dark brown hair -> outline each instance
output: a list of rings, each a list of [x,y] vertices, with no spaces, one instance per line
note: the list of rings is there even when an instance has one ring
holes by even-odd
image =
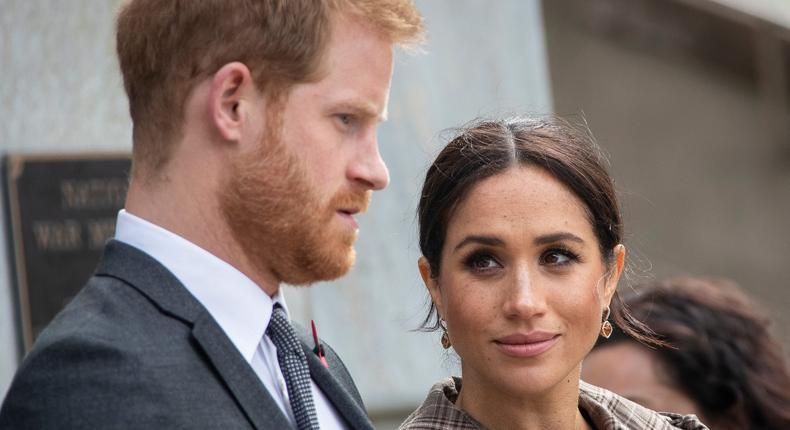
[[[250,69],[257,86],[273,99],[283,95],[293,84],[316,79],[330,31],[330,16],[334,10],[359,16],[395,44],[408,44],[417,41],[422,35],[422,18],[410,0],[128,0],[117,18],[116,46],[133,124],[135,162],[142,161],[154,172],[167,162],[172,144],[181,131],[184,105],[187,95],[198,81],[210,76],[226,64],[235,61],[243,62]]]
[[[661,369],[675,388],[689,396],[700,408],[711,428],[747,430],[753,429],[768,430],[790,429],[790,378],[781,345],[770,333],[770,323],[731,280],[677,277],[637,288],[637,293],[626,297],[624,301],[635,315],[671,346],[650,351],[659,361]],[[616,332],[609,340],[600,340],[595,349],[631,339]]]
[[[432,276],[438,276],[441,254],[444,245],[447,227],[456,209],[463,201],[475,184],[486,178],[499,174],[515,166],[535,166],[545,169],[583,201],[605,263],[611,268],[615,246],[622,242],[623,234],[622,220],[613,182],[605,167],[606,161],[586,125],[575,125],[558,117],[536,118],[515,117],[501,120],[477,120],[462,128],[440,153],[427,172],[418,207],[420,249],[429,264]],[[611,317],[628,333],[648,344],[657,342],[645,327],[618,306],[619,300],[616,292]],[[435,307],[432,303],[429,312],[422,325],[423,330],[435,330],[440,328]]]

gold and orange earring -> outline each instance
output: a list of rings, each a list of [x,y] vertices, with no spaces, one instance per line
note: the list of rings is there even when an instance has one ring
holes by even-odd
[[[439,324],[443,332],[441,338],[441,344],[444,349],[449,349],[451,345],[451,344],[447,330],[446,321],[440,318],[439,320]]]
[[[610,313],[610,308],[608,305],[603,312],[602,324],[600,332],[601,336],[607,339],[610,337],[613,331],[613,326],[608,320]]]

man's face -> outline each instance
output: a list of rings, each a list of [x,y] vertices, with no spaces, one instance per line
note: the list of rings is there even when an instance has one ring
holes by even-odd
[[[276,120],[267,122],[281,125],[266,132],[257,150],[236,159],[221,197],[223,211],[236,239],[256,269],[270,271],[277,280],[293,284],[303,284],[336,278],[346,273],[354,262],[353,246],[358,228],[354,215],[367,209],[371,191],[384,188],[388,182],[388,172],[378,151],[376,129],[386,111],[392,67],[392,45],[371,29],[353,18],[335,17],[324,61],[322,78],[315,82],[295,85],[279,107]]]

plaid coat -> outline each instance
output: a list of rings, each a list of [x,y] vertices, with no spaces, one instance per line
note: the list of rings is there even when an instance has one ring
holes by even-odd
[[[684,416],[676,414],[655,412],[601,388],[580,381],[579,407],[588,415],[593,427],[597,430],[707,430],[706,426],[699,422],[695,416],[691,415]],[[458,429],[479,430],[486,429],[483,425],[454,405],[461,382],[460,378],[449,378],[433,386],[423,404],[404,421],[398,429],[403,430],[429,430]]]

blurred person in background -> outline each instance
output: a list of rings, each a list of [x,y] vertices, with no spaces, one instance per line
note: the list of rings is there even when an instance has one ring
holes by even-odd
[[[695,417],[658,413],[605,390],[580,381],[581,362],[599,337],[611,334],[610,308],[625,261],[621,217],[612,181],[604,166],[605,162],[589,132],[556,118],[544,119],[480,120],[463,129],[440,153],[427,172],[418,208],[421,257],[417,265],[433,302],[423,328],[442,331],[441,344],[446,349],[452,346],[461,360],[461,375],[435,384],[424,403],[405,420],[400,429],[543,429],[566,430],[591,429],[706,429]],[[653,340],[627,315],[616,312],[612,315],[628,333],[649,343]]]
[[[624,299],[624,304],[636,318],[644,323],[669,345],[651,349],[633,339],[623,330],[616,330],[610,338],[601,340],[583,362],[582,380],[610,390],[655,410],[697,415],[713,429],[736,430],[790,430],[790,378],[780,342],[769,332],[770,322],[731,281],[688,277],[676,277],[648,285]]]

